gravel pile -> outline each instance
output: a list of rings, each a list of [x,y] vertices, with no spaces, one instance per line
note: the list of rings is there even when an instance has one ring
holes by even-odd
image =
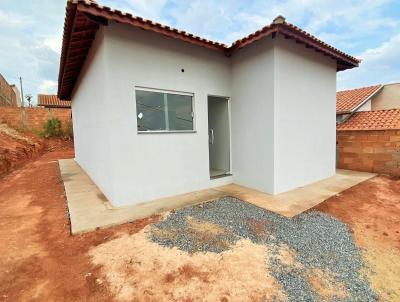
[[[301,266],[288,266],[282,263],[276,258],[272,258],[271,262],[272,274],[282,284],[290,301],[320,301],[311,289],[306,274],[312,269],[318,269],[332,273],[337,281],[345,285],[348,295],[346,299],[336,301],[377,301],[377,297],[366,280],[361,275],[363,263],[359,250],[352,238],[351,232],[345,224],[329,215],[314,211],[304,213],[292,219],[284,217],[231,197],[226,198],[200,205],[178,210],[170,215],[164,220],[153,225],[149,235],[152,240],[166,247],[175,247],[188,252],[207,252],[220,253],[230,248],[238,239],[247,238],[256,243],[267,245],[272,252],[278,253],[279,247],[286,245],[296,252],[296,260]],[[206,227],[203,232],[194,231],[189,221],[202,222],[223,230],[223,232],[208,232]]]

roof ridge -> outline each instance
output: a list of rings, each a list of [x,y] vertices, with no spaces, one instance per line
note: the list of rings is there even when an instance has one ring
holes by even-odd
[[[280,34],[286,38],[295,40],[297,43],[302,44],[318,53],[336,61],[336,67],[337,71],[344,70],[358,66],[361,61],[356,58],[351,56],[324,42],[313,35],[290,23],[282,16],[278,16],[268,25],[234,42],[229,46],[223,43],[203,38],[194,34],[149,20],[102,5],[93,0],[67,0],[66,16],[65,16],[63,40],[61,53],[58,91],[57,95],[63,98],[70,98],[72,89],[75,83],[81,67],[77,66],[85,60],[84,56],[79,57],[75,54],[72,60],[71,55],[70,42],[73,35],[75,44],[81,44],[82,48],[87,53],[90,48],[96,32],[100,26],[108,24],[108,22],[115,22],[128,25],[164,35],[171,38],[181,40],[192,44],[221,52],[229,57],[238,50],[250,44],[263,38],[271,36],[274,38],[276,34]],[[81,26],[88,28],[85,34],[83,30],[75,31],[76,25],[75,20],[80,18]],[[67,61],[73,61],[76,69],[66,71]],[[82,16],[87,18],[90,22],[82,24],[83,20]]]
[[[370,88],[375,87],[380,87],[385,85],[381,84],[375,84],[377,85],[373,85],[361,87],[353,88],[337,91],[337,93],[351,91],[357,90]]]
[[[376,110],[360,111],[354,113],[357,114],[363,113],[364,114],[374,112],[372,113],[377,112],[382,112],[395,111],[399,111],[400,113],[400,108],[392,108],[390,109],[380,109]]]
[[[175,27],[157,22],[143,17],[138,15],[133,15],[130,13],[123,12],[117,9],[114,9],[108,6],[101,5],[97,1],[93,0],[68,0],[68,2],[75,4],[80,4],[97,7],[97,8],[106,10],[112,13],[115,13],[127,17],[131,18],[136,19],[145,23],[149,23],[153,25],[158,26],[171,31],[191,37],[195,38],[212,43],[213,44],[222,46],[228,50],[230,46],[226,45],[225,43],[201,37],[185,30],[179,29]]]
[[[281,15],[276,16],[271,23],[267,24],[263,27],[247,35],[232,42],[229,46],[222,42],[208,39],[194,34],[185,30],[178,29],[174,27],[156,22],[149,19],[146,19],[138,15],[132,15],[132,14],[123,12],[117,9],[114,9],[108,6],[101,5],[97,1],[93,0],[69,0],[67,1],[76,4],[82,3],[82,4],[91,6],[95,6],[101,9],[105,9],[111,12],[134,18],[140,19],[145,22],[149,22],[155,25],[163,27],[167,29],[176,30],[182,34],[187,34],[196,38],[203,40],[219,45],[224,46],[228,51],[241,41],[245,40],[250,37],[255,35],[260,32],[275,25],[285,25],[292,28],[297,30],[304,34],[308,37],[341,54],[357,61],[361,63],[361,60],[347,54],[335,47],[321,40],[314,35],[309,33],[297,26],[289,22],[287,22],[285,17]]]

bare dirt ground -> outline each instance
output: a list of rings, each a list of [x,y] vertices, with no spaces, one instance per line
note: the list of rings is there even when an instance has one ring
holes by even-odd
[[[4,124],[0,124],[0,177],[12,171],[21,166],[32,159],[36,158],[42,154],[45,148],[44,141],[35,136],[31,134],[23,134],[11,128]]]
[[[69,146],[58,146],[35,161],[12,173],[0,180],[0,301],[236,301],[285,300],[285,294],[276,279],[268,273],[270,255],[268,249],[247,240],[239,240],[232,249],[217,255],[202,253],[190,254],[177,249],[163,247],[147,239],[146,232],[152,223],[165,218],[160,216],[152,217],[121,226],[77,236],[70,236],[64,192],[56,159],[73,157],[73,149]],[[351,226],[357,243],[364,249],[365,260],[373,268],[374,273],[367,273],[371,283],[384,301],[399,301],[400,281],[396,272],[400,271],[400,181],[382,177],[376,177],[324,202],[316,209],[337,217]],[[310,283],[320,292],[321,300],[343,298],[341,285],[330,282],[333,276],[324,276],[322,271],[310,271]],[[218,227],[191,221],[191,225],[197,233],[220,235]],[[279,262],[296,266],[295,252],[283,246],[279,252]]]
[[[5,124],[0,124],[0,178],[17,169],[21,167],[25,164],[37,158],[47,151],[65,150],[73,148],[73,144],[72,140],[66,140],[59,138],[52,138],[42,139],[30,132],[20,132],[9,127]]]
[[[363,257],[372,270],[372,273],[367,273],[368,278],[383,301],[400,301],[400,180],[395,180],[381,175],[348,190],[341,194],[330,199],[319,205],[316,209],[330,214],[338,218],[342,221],[350,225],[357,243],[363,250]]]

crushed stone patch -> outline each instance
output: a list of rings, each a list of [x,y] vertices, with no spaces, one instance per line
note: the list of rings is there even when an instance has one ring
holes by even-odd
[[[325,299],[323,293],[318,292],[318,288],[310,284],[310,272],[318,270],[323,272],[331,277],[320,284],[328,284],[333,287],[336,281],[341,290],[330,298],[331,301],[377,301],[377,297],[362,272],[365,267],[361,253],[354,241],[351,231],[347,225],[339,220],[322,212],[314,211],[305,212],[291,219],[279,215],[232,197],[226,197],[221,199],[196,206],[180,209],[170,213],[165,219],[152,225],[148,237],[153,241],[164,247],[175,248],[190,253],[208,252],[221,253],[230,249],[241,239],[248,239],[257,244],[265,245],[276,256],[269,259],[271,273],[283,286],[289,301],[321,301]],[[287,263],[278,257],[283,246],[290,250],[295,263]],[[324,292],[333,292],[329,288]]]

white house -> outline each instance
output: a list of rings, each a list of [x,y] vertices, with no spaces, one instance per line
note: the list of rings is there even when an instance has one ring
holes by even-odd
[[[114,205],[121,206],[227,184],[234,183],[272,194],[276,194],[335,175],[335,128],[336,72],[358,66],[358,60],[328,45],[279,17],[270,25],[228,46],[197,37],[175,29],[99,5],[93,1],[71,0],[67,5],[59,78],[58,97],[62,99],[72,99],[76,160]]]

